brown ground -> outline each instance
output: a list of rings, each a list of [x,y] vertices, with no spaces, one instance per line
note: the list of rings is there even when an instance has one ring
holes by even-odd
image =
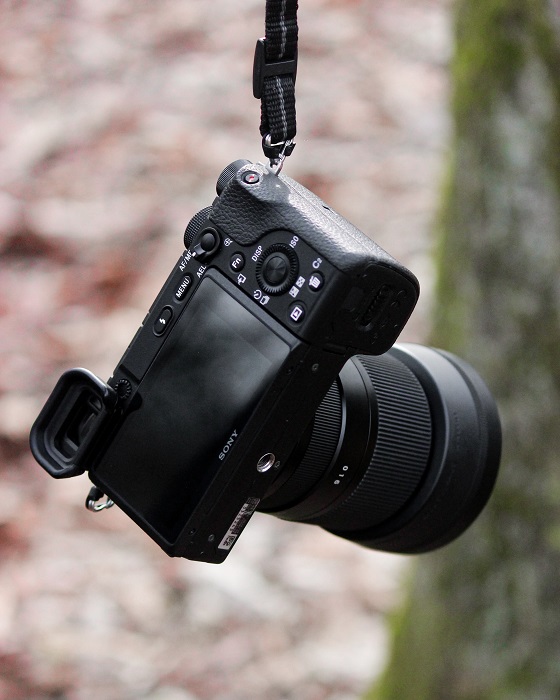
[[[216,177],[226,164],[239,157],[262,159],[258,132],[259,104],[251,96],[250,77],[254,40],[263,33],[264,3],[253,0],[160,0],[156,3],[115,0],[40,2],[7,1],[0,15],[0,515],[0,700],[137,700],[350,700],[357,697],[381,668],[386,652],[385,614],[396,602],[404,559],[358,548],[312,527],[288,524],[257,514],[224,566],[169,559],[117,509],[94,516],[83,509],[87,478],[55,483],[33,462],[26,448],[28,429],[60,371],[80,364],[107,378],[181,250],[181,231],[194,212],[211,202]],[[430,236],[448,131],[446,66],[450,42],[446,0],[301,0],[298,86],[298,147],[284,169],[320,195],[414,271],[421,281],[423,298],[403,337],[420,341],[425,334],[431,296]]]

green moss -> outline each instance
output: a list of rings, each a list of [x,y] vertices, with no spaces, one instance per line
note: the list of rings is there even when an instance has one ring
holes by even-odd
[[[454,211],[456,179],[455,177],[456,167],[453,157],[449,163],[443,188],[442,205],[436,225],[435,234],[436,245],[435,250],[437,275],[435,295],[438,302],[435,306],[430,340],[431,344],[449,349],[459,348],[464,344],[469,308],[469,302],[466,295],[458,293],[457,282],[459,275],[459,261],[463,260],[466,253],[466,243],[458,238],[451,239],[446,234],[456,217]]]
[[[459,541],[446,550],[434,553],[419,561],[408,599],[402,609],[395,615],[392,627],[392,645],[390,661],[384,674],[366,700],[449,700],[455,696],[465,700],[491,700],[488,694],[493,665],[491,660],[502,643],[494,638],[481,645],[473,644],[472,640],[483,627],[493,625],[485,617],[485,613],[479,604],[484,595],[487,569],[478,562],[474,565],[465,565],[469,550],[464,541]],[[481,545],[486,551],[484,558],[488,561],[493,559],[491,543],[487,540]]]
[[[458,0],[455,16],[456,50],[451,64],[452,94],[452,109],[457,138],[464,138],[469,134],[477,134],[483,159],[493,155],[488,138],[492,139],[491,118],[496,100],[508,97],[515,104],[518,98],[519,79],[528,60],[537,60],[546,70],[556,110],[547,135],[551,147],[548,152],[550,168],[560,176],[560,71],[560,46],[558,30],[553,24],[553,9],[547,0],[485,0],[481,2],[470,0]]]
[[[557,189],[560,193],[560,73],[559,69],[560,63],[560,43],[557,31],[555,31],[543,8],[534,18],[534,42],[540,57],[548,73],[555,106],[555,112],[551,121],[547,138],[550,147],[546,155],[548,167],[554,176]]]
[[[426,594],[426,581],[418,571],[410,580],[408,594],[405,604],[391,616],[390,625],[392,644],[389,663],[378,683],[374,686],[364,700],[406,699],[423,700],[438,700],[438,689],[441,685],[444,669],[433,661],[446,658],[446,647],[453,642],[454,634],[445,611],[445,594],[440,598]],[[434,559],[440,555],[429,555]],[[430,643],[426,644],[428,638]]]
[[[531,223],[545,224],[508,195],[529,183],[544,203],[560,201],[560,31],[551,21],[552,4],[543,0],[457,0],[455,6],[456,53],[452,63],[452,116],[455,127],[437,225],[437,282],[433,342],[471,360],[502,400],[505,452],[498,487],[489,507],[470,532],[448,548],[418,560],[405,603],[391,621],[391,652],[386,671],[365,700],[518,700],[560,697],[560,628],[556,612],[560,589],[560,480],[556,475],[560,441],[557,420],[560,410],[560,321],[557,280],[539,269],[539,256],[530,255],[535,238]],[[530,130],[534,125],[527,82],[535,65],[548,101],[537,114],[542,143],[535,139],[528,154],[540,162],[519,170],[503,115]],[[560,221],[551,220],[544,232],[553,256],[560,256]]]
[[[452,75],[454,88],[453,99],[454,112],[460,127],[463,119],[471,119],[473,107],[479,114],[490,109],[493,97],[498,92],[509,92],[514,89],[516,77],[525,59],[525,46],[526,28],[530,20],[534,6],[541,3],[524,0],[485,0],[479,3],[468,0],[459,0],[456,11],[456,51],[452,65]]]
[[[545,69],[555,111],[551,117],[543,140],[547,145],[541,156],[547,162],[552,180],[560,194],[560,46],[557,34],[548,16],[549,6],[544,0],[457,0],[455,17],[456,51],[451,65],[452,95],[452,113],[455,130],[442,191],[441,206],[435,229],[437,267],[436,298],[432,343],[459,351],[471,335],[473,301],[476,290],[468,280],[490,279],[495,257],[500,258],[502,249],[493,257],[489,242],[484,239],[492,213],[495,190],[503,178],[501,173],[508,168],[509,144],[496,127],[496,109],[506,100],[515,109],[524,110],[519,104],[519,80],[529,61],[536,61]],[[471,239],[478,229],[481,238],[478,243]],[[476,245],[485,250],[477,256]]]

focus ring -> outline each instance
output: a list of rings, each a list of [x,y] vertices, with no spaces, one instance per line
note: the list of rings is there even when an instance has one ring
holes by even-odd
[[[315,522],[325,528],[348,532],[370,527],[392,516],[407,502],[421,482],[430,457],[432,438],[432,423],[428,401],[422,388],[412,371],[399,361],[387,355],[376,357],[359,356],[354,359],[363,367],[374,389],[378,404],[378,435],[370,462],[361,480],[354,490],[338,507],[318,518]]]

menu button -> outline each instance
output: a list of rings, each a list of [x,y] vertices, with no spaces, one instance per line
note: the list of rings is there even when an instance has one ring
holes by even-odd
[[[185,275],[175,292],[175,297],[177,301],[183,301],[187,294],[190,287],[192,283],[192,277],[189,275]]]

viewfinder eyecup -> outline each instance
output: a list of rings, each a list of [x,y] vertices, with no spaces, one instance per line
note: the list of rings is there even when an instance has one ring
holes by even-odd
[[[117,400],[117,394],[113,389],[88,370],[77,368],[65,372],[59,379],[48,400],[33,425],[30,435],[30,444],[32,452],[39,463],[54,478],[65,478],[82,474],[87,468],[87,457],[107,417],[113,413]]]

